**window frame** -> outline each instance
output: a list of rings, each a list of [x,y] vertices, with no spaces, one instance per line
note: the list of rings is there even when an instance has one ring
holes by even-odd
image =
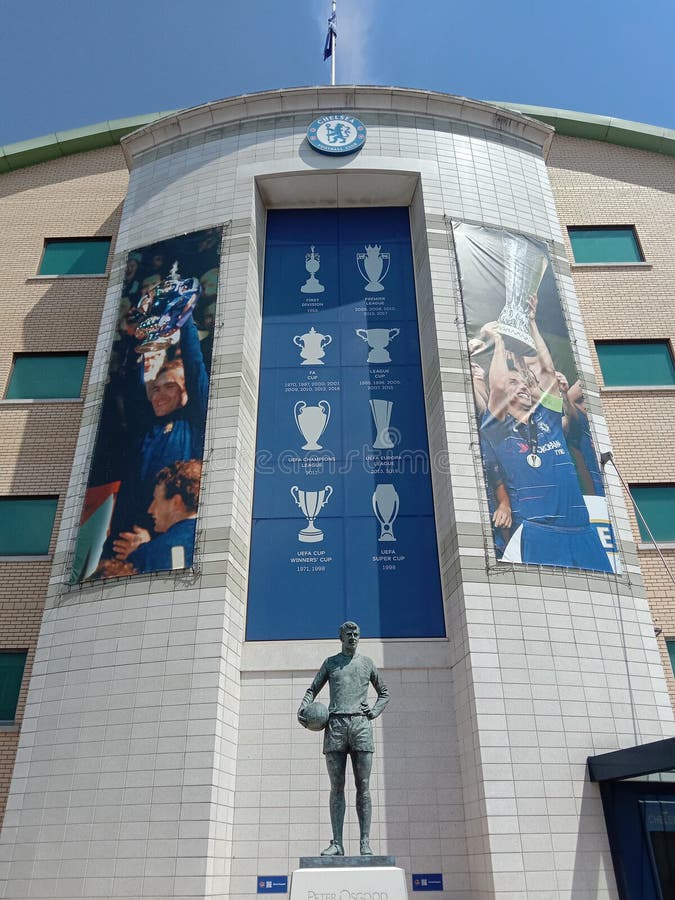
[[[2,501],[11,501],[50,500],[55,501],[54,511],[54,515],[51,523],[48,542],[45,550],[33,553],[4,553],[0,544],[0,564],[4,562],[21,560],[22,561],[42,561],[51,559],[50,547],[54,538],[55,528],[58,514],[60,495],[52,493],[47,493],[43,494],[6,494],[0,495],[0,506]]]
[[[675,483],[671,482],[633,482],[628,485],[629,489],[633,512],[638,529],[639,549],[654,549],[655,544],[660,547],[664,547],[668,548],[675,547],[675,531],[672,537],[662,538],[655,534],[653,526],[641,505],[639,498],[634,495],[634,489],[660,489],[667,488],[672,490],[675,509]],[[650,530],[654,535],[654,544],[648,534],[643,536],[642,529],[642,522],[635,508],[636,506],[640,508],[640,511],[646,520]]]
[[[4,395],[1,402],[10,404],[27,403],[65,403],[82,402],[87,368],[89,361],[89,351],[83,350],[70,350],[68,351],[19,351],[13,353],[9,376],[6,383]],[[82,373],[78,395],[67,395],[56,397],[8,397],[16,365],[17,359],[30,357],[36,358],[61,357],[84,357],[84,366]]]
[[[630,338],[626,339],[598,338],[593,341],[595,351],[602,380],[602,390],[613,391],[625,391],[636,390],[640,391],[653,390],[670,390],[675,389],[675,356],[671,342],[668,338]],[[602,366],[601,356],[597,348],[603,345],[665,345],[673,370],[673,380],[671,384],[664,383],[616,384],[605,384],[605,373]]]
[[[44,237],[42,249],[35,278],[42,279],[87,278],[102,278],[106,277],[110,266],[113,237],[105,235],[97,236],[86,236],[62,237]],[[88,243],[92,243],[96,242],[100,243],[105,241],[109,242],[105,265],[103,271],[91,273],[42,273],[42,268],[47,250],[49,244]]]
[[[14,713],[13,718],[9,719],[4,718],[0,718],[0,728],[5,728],[15,726],[17,721],[16,716],[26,671],[26,665],[28,657],[28,649],[19,649],[5,648],[0,650],[0,657],[12,655],[19,656],[23,656],[23,664],[14,706]]]
[[[566,225],[566,228],[572,256],[572,267],[622,267],[631,266],[644,267],[649,265],[635,224],[624,224]],[[631,231],[633,236],[640,260],[615,261],[576,261],[572,233],[582,231]]]

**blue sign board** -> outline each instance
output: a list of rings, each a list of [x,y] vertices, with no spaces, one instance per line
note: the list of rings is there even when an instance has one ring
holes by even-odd
[[[412,883],[413,891],[443,891],[443,877],[441,873],[412,874]]]
[[[257,878],[257,894],[270,893],[288,893],[288,880],[287,876],[271,876],[259,875]]]
[[[333,638],[341,621],[355,619],[366,637],[436,637],[445,635],[439,572],[408,213],[405,208],[274,211],[268,213],[260,386],[247,628],[247,640]]]
[[[328,113],[311,122],[307,131],[307,139],[311,146],[320,153],[331,155],[343,155],[352,153],[360,149],[364,145],[366,138],[366,127],[360,120],[353,116],[342,113]]]

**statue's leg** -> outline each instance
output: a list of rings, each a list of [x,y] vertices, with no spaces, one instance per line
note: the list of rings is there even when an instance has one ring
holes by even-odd
[[[345,777],[347,752],[332,751],[325,754],[327,768],[331,784],[330,799],[330,813],[333,837],[331,844],[321,855],[344,855],[343,830],[345,811]]]
[[[356,789],[356,808],[360,831],[360,855],[373,855],[369,844],[372,813],[372,804],[369,786],[372,764],[373,753],[368,751],[352,751],[351,755]]]

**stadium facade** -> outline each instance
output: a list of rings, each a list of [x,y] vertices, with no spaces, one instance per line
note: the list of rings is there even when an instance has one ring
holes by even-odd
[[[180,112],[109,123],[5,148],[0,152],[1,291],[0,644],[0,895],[4,898],[245,898],[270,889],[329,838],[327,778],[318,737],[298,726],[294,711],[347,617],[362,624],[362,649],[385,674],[393,700],[375,728],[373,843],[407,871],[410,890],[439,886],[446,899],[655,898],[672,896],[675,823],[674,756],[675,524],[675,133],[619,120],[396,88],[316,86],[235,97]],[[191,536],[163,557],[159,505],[170,502],[167,475],[143,483],[154,452],[164,470],[172,460],[202,464],[197,518],[184,496]],[[129,398],[125,376],[139,368],[146,387],[172,368],[151,369],[173,358],[178,412],[166,415]],[[306,135],[331,113],[364,126],[365,143],[350,154],[315,152]],[[145,329],[143,353],[127,317],[161,281],[185,314]],[[498,376],[527,384],[540,418],[497,410]],[[548,454],[574,483],[575,510],[547,505],[561,483],[537,481]],[[139,527],[155,490],[144,547],[111,545]],[[514,287],[526,257],[542,270],[527,289]],[[188,379],[193,359],[206,360],[202,389]],[[521,344],[508,342],[501,310],[508,308]],[[349,799],[347,853],[359,845]],[[557,387],[540,383],[553,366],[565,376]],[[191,419],[198,389],[206,420]],[[513,470],[503,448],[515,439]],[[626,484],[646,518],[639,523]]]

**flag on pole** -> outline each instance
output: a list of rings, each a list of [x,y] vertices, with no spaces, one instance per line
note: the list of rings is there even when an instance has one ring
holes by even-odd
[[[335,40],[337,36],[336,21],[336,14],[332,13],[328,20],[328,29],[324,49],[323,57],[324,61],[333,56]]]

